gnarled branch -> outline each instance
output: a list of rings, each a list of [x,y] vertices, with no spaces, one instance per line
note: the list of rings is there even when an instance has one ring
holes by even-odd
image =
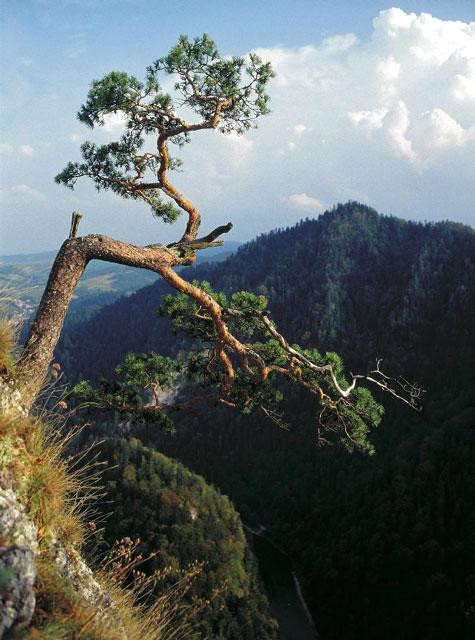
[[[67,239],[63,244],[55,260],[34,321],[32,325],[16,368],[19,384],[22,389],[26,407],[30,407],[36,398],[47,374],[49,365],[61,331],[68,308],[79,280],[89,261],[94,259],[146,269],[161,274],[165,268],[174,266],[192,264],[194,260],[194,255],[179,256],[172,250],[163,245],[157,245],[141,247],[115,240],[104,235],[88,235],[83,237]]]

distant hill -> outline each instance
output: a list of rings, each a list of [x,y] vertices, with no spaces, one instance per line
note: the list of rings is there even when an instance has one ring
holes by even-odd
[[[25,264],[44,263],[52,263],[57,252],[55,251],[48,251],[44,252],[21,254],[0,255],[0,266]]]

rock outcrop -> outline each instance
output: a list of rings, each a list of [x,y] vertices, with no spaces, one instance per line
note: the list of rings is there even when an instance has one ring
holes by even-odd
[[[116,638],[127,638],[114,601],[110,595],[95,579],[93,573],[76,549],[70,545],[66,545],[55,536],[46,548],[44,542],[41,550],[38,542],[39,536],[38,527],[28,515],[17,494],[19,479],[10,471],[11,464],[15,459],[26,455],[24,441],[18,437],[3,434],[0,449],[0,640],[9,637],[13,631],[29,624],[35,611],[35,580],[37,576],[36,561],[40,552],[48,554],[61,576],[71,585],[79,600],[92,610],[96,610],[105,627],[114,628]],[[6,424],[14,425],[16,420],[24,420],[28,415],[22,406],[20,393],[16,390],[14,385],[0,378],[0,416]]]
[[[35,557],[38,552],[37,527],[26,515],[24,507],[18,500],[12,485],[14,479],[0,468],[0,610],[0,639],[4,637],[16,628],[26,625],[30,622],[35,606],[35,596],[34,585],[36,576]],[[0,378],[0,413],[12,420],[17,416],[21,418],[27,415],[22,407],[20,394],[12,384]],[[0,467],[5,466],[9,460],[5,451],[5,459],[0,461]],[[12,442],[7,448],[14,452],[15,447]]]
[[[13,381],[7,381],[0,376],[0,413],[14,413],[26,417],[27,412],[21,405],[21,393],[16,389]]]
[[[0,535],[2,542],[0,550],[0,638],[4,638],[13,629],[26,625],[30,622],[35,606],[35,597],[34,584],[36,576],[35,557],[38,551],[37,534],[37,529],[33,522],[26,516],[24,508],[18,501],[13,490],[0,488]]]

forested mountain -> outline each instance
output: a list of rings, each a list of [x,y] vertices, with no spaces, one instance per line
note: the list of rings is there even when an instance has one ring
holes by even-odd
[[[349,203],[289,229],[281,229],[254,240],[220,265],[189,269],[189,277],[209,280],[215,289],[230,291],[244,289],[268,295],[273,319],[288,338],[322,350],[337,350],[355,373],[383,356],[386,370],[417,380],[427,391],[420,415],[383,397],[387,415],[374,437],[375,456],[348,455],[337,447],[315,448],[315,414],[311,401],[296,392],[287,397],[283,408],[290,430],[280,430],[261,415],[241,416],[226,410],[211,410],[173,417],[178,431],[173,438],[144,428],[137,432],[146,443],[178,457],[228,494],[248,521],[266,525],[269,535],[293,557],[305,583],[306,595],[323,638],[343,640],[387,638],[392,640],[472,638],[475,627],[475,478],[474,474],[475,438],[474,360],[475,295],[475,234],[471,228],[452,223],[420,224],[383,216],[357,203]],[[100,311],[95,317],[64,335],[57,354],[70,380],[108,375],[128,351],[172,353],[188,344],[184,338],[172,334],[165,319],[155,313],[168,287],[160,282]]]
[[[355,366],[383,356],[406,372],[415,348],[421,348],[432,363],[432,354],[427,347],[436,340],[436,336],[444,335],[444,350],[449,352],[447,339],[468,345],[473,309],[469,308],[474,275],[473,261],[475,234],[470,228],[454,223],[422,224],[379,215],[373,210],[353,202],[322,215],[318,220],[304,220],[293,228],[273,231],[245,245],[223,263],[189,268],[184,272],[190,279],[209,280],[215,289],[227,291],[251,290],[268,296],[273,317],[288,338],[340,352]],[[159,282],[105,308],[90,321],[63,335],[57,354],[70,378],[96,378],[101,375],[110,375],[127,351],[175,353],[178,339],[170,332],[168,319],[156,317],[163,294],[172,290],[166,283]],[[417,361],[416,374],[422,364]]]

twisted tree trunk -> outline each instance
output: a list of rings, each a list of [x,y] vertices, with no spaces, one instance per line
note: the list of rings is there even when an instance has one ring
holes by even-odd
[[[176,265],[191,264],[194,260],[194,249],[187,250],[179,244],[169,248],[163,245],[154,245],[141,247],[118,241],[102,235],[89,235],[82,237],[69,239],[64,242],[55,260],[35,318],[16,368],[18,381],[25,408],[30,409],[42,387],[76,286],[89,261],[95,259],[151,270],[160,274],[165,269]]]
[[[75,238],[81,215],[74,211],[72,217],[70,236],[63,244],[55,260],[34,321],[31,327],[21,355],[17,363],[16,372],[24,407],[28,412],[35,401],[45,380],[74,291],[89,261],[95,259],[150,270],[162,275],[177,289],[184,291],[188,284],[172,271],[172,267],[194,264],[196,250],[223,245],[223,241],[216,239],[232,229],[231,223],[217,227],[207,235],[196,239],[196,233],[190,241],[182,240],[167,246],[160,244],[155,244],[142,247],[115,240],[106,236],[94,234]],[[202,292],[196,288],[196,296]]]

